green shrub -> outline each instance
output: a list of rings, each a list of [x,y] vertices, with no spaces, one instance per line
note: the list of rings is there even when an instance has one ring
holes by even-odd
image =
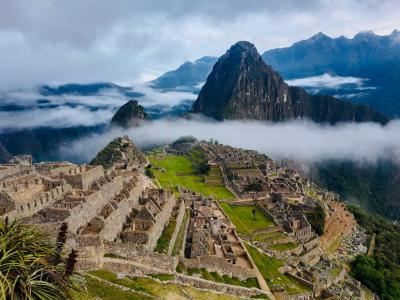
[[[325,223],[325,213],[324,209],[321,205],[317,203],[317,206],[310,212],[306,213],[307,219],[309,222],[313,230],[319,235],[323,235],[325,228],[324,229]]]

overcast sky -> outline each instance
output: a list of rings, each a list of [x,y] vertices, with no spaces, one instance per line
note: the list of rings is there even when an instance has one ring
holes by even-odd
[[[248,40],[254,43],[260,52],[273,48],[287,46],[296,41],[307,38],[320,31],[332,36],[344,35],[350,37],[359,31],[372,30],[379,34],[389,34],[393,29],[400,28],[400,0],[366,0],[362,1],[344,0],[279,0],[202,0],[198,1],[184,0],[118,0],[114,1],[104,0],[0,0],[0,89],[6,89],[44,83],[111,81],[119,83],[144,82],[188,60],[193,60],[205,55],[221,55],[232,44],[239,40]]]

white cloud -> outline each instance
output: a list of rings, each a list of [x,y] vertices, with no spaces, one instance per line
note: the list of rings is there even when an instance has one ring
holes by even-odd
[[[345,35],[350,37],[361,30],[372,29],[378,33],[387,34],[400,25],[399,21],[400,7],[397,0],[378,1],[324,0],[284,0],[280,1],[264,0],[247,1],[243,0],[197,1],[177,0],[165,1],[157,0],[137,1],[123,0],[113,3],[105,0],[38,1],[33,0],[0,1],[0,63],[2,70],[0,74],[0,87],[21,86],[45,83],[108,81],[117,82],[135,82],[145,80],[176,67],[184,61],[196,59],[205,55],[220,56],[231,45],[239,40],[249,40],[256,44],[260,51],[272,48],[287,46],[296,41],[309,37],[320,30],[333,36]]]
[[[22,129],[40,127],[65,128],[82,125],[83,126],[92,126],[106,123],[112,118],[112,112],[108,109],[101,109],[93,111],[83,106],[74,107],[74,108],[63,106],[49,109],[38,109],[9,112],[0,112],[0,131],[6,129],[11,129],[15,130]]]
[[[189,92],[179,91],[168,91],[164,92],[156,90],[145,84],[137,85],[134,86],[135,91],[145,94],[146,95],[140,98],[140,104],[145,107],[155,105],[163,105],[172,106],[176,105],[180,103],[184,100],[196,100],[197,95]]]
[[[115,129],[100,135],[96,134],[73,143],[68,149],[62,149],[62,153],[66,158],[89,160],[110,141],[115,137],[128,134],[137,145],[144,147],[170,143],[181,136],[192,135],[198,138],[207,140],[211,138],[216,139],[221,143],[243,148],[256,150],[266,154],[275,159],[284,159],[288,158],[298,161],[316,162],[331,159],[348,159],[361,162],[373,162],[382,158],[390,158],[394,155],[400,155],[400,121],[394,121],[385,126],[372,123],[355,123],[339,124],[334,126],[328,125],[320,125],[310,122],[290,122],[273,124],[264,122],[247,122],[231,121],[219,122],[197,119],[199,120],[162,120],[137,128],[126,131]]]
[[[326,73],[322,75],[307,77],[288,80],[285,82],[292,86],[308,87],[317,88],[339,88],[344,85],[348,85],[349,84],[354,85],[358,88],[365,89],[364,85],[368,79],[353,77],[333,76]]]
[[[49,127],[58,128],[78,126],[90,126],[104,124],[108,124],[116,110],[128,101],[130,98],[116,89],[105,89],[94,95],[74,95],[70,94],[56,95],[40,95],[37,88],[29,89],[5,91],[0,91],[0,107],[8,105],[17,105],[25,109],[0,111],[0,131],[40,127]],[[144,96],[136,98],[146,109],[156,105],[158,110],[163,108],[165,113],[169,111],[173,106],[177,105],[186,100],[195,100],[197,95],[187,92],[181,92],[175,91],[163,92],[153,89],[147,85],[141,84],[132,88],[132,91],[143,93]],[[41,107],[38,107],[38,100],[42,101]]]

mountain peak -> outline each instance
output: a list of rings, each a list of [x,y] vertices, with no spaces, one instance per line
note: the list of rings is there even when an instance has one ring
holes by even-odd
[[[263,61],[254,45],[248,42],[239,42],[234,45],[218,60],[209,76],[192,108],[192,112],[200,113],[218,120],[230,119],[237,120],[257,120],[280,121],[291,120],[301,118],[309,118],[317,122],[323,122],[334,123],[348,121],[375,121],[386,124],[387,118],[366,107],[353,105],[330,96],[312,96],[302,89],[297,87],[290,87],[285,83],[280,75]]]
[[[140,126],[144,121],[149,120],[148,114],[145,112],[143,106],[139,105],[137,100],[129,100],[127,103],[120,107],[114,115],[111,121],[111,125],[127,128]]]
[[[330,37],[326,35],[322,32],[318,32],[318,33],[312,36],[309,40],[316,41],[326,39],[331,39]]]
[[[226,52],[229,53],[242,53],[255,55],[259,55],[255,45],[247,41],[240,41],[231,46],[231,48]]]
[[[395,30],[394,29],[390,35],[392,36],[399,35],[400,35],[400,31],[396,29]]]
[[[362,31],[358,33],[354,36],[355,39],[359,39],[366,38],[374,37],[377,35],[373,32],[375,31],[369,30],[365,30],[367,31]]]

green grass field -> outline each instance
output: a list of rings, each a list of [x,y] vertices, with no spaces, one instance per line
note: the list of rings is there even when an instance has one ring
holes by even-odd
[[[294,249],[298,246],[297,244],[292,242],[287,242],[289,243],[278,244],[270,246],[270,247],[272,250],[281,251],[293,250]]]
[[[171,188],[173,191],[178,185],[183,186],[195,192],[201,193],[207,196],[214,196],[219,199],[235,199],[234,195],[222,185],[205,184],[203,176],[196,175],[191,161],[187,158],[183,156],[168,155],[165,159],[158,160],[151,156],[148,158],[153,166],[157,166],[164,169],[165,172],[152,168],[153,172],[161,186],[165,188]]]
[[[222,208],[229,217],[236,227],[239,233],[247,234],[251,234],[255,230],[262,229],[275,226],[274,222],[267,217],[259,208],[253,205],[233,205],[226,203],[220,203]],[[254,221],[253,216],[252,211],[254,208],[256,212]]]
[[[246,248],[253,259],[257,267],[269,286],[271,287],[278,286],[282,286],[288,294],[297,294],[302,292],[309,291],[309,289],[298,282],[280,273],[278,269],[283,266],[282,262],[275,258],[262,253],[252,246],[246,244]]]
[[[286,235],[278,231],[277,232],[273,232],[256,234],[253,238],[253,240],[258,241],[266,241],[277,240],[282,239],[287,237]]]

